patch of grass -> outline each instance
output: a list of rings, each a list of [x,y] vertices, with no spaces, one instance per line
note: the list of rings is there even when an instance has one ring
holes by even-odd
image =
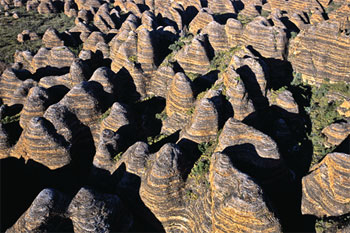
[[[286,88],[288,87],[284,86],[282,87],[277,90],[271,90],[271,98],[273,102],[275,102],[279,94],[288,89]]]
[[[338,120],[341,120],[342,118],[337,111],[337,107],[341,104],[340,101],[334,100],[330,100],[328,95],[331,93],[335,93],[346,96],[350,97],[350,85],[343,83],[331,84],[327,83],[317,87],[312,87],[312,95],[310,103],[310,107],[305,107],[305,111],[309,114],[312,125],[311,132],[307,137],[313,142],[313,156],[311,166],[317,163],[327,154],[335,148],[327,148],[324,146],[325,138],[321,132],[324,128]]]
[[[99,120],[101,122],[106,118],[108,117],[111,111],[111,109],[110,107],[107,111],[106,109],[106,113],[105,111],[101,116]]]
[[[185,72],[185,74],[191,81],[195,81],[194,80],[201,76],[200,74],[188,72]]]
[[[14,19],[11,15],[7,17],[3,15],[0,16],[0,60],[8,64],[13,62],[14,60],[13,56],[16,50],[28,50],[34,53],[38,51],[41,46],[41,40],[30,41],[26,41],[23,43],[17,42],[17,35],[26,29],[35,32],[39,35],[41,35],[50,27],[57,29],[60,33],[74,26],[74,17],[70,18],[63,13],[55,14],[40,15],[36,11],[32,11],[26,12],[25,6],[19,8],[11,9],[10,12],[16,11],[20,17],[19,19]]]
[[[231,48],[227,51],[223,52],[218,52],[211,61],[210,64],[210,69],[213,70],[218,70],[221,72],[225,70],[227,68],[230,61],[232,57],[235,53],[241,49],[239,46]]]
[[[163,121],[167,119],[167,115],[165,109],[160,113],[157,113],[155,116],[156,119]]]
[[[129,56],[128,59],[130,62],[134,63],[138,63],[138,60],[136,55],[131,55],[133,56]]]
[[[124,152],[120,152],[112,159],[116,162],[118,162],[121,158]]]
[[[297,32],[293,31],[289,34],[291,35],[290,39],[294,39],[298,34]]]
[[[262,16],[266,18],[270,15],[271,12],[265,10],[261,10],[261,16]]]
[[[342,216],[336,217],[332,217],[324,218],[316,220],[315,227],[315,229],[316,233],[333,232],[337,232],[341,229],[348,225],[350,222],[350,214],[347,214]]]
[[[186,114],[190,116],[191,115],[194,113],[195,107],[194,105],[193,107],[192,107],[188,110],[187,110]]]
[[[153,137],[152,136],[148,137],[147,138],[147,142],[150,146],[156,143],[161,141],[169,136],[169,135],[164,134],[160,134],[158,135],[157,135]]]
[[[239,20],[244,28],[246,25],[252,21],[253,21],[253,17],[252,19],[251,17],[240,14],[238,14],[237,19],[238,20]]]
[[[5,116],[2,120],[1,118],[1,123],[3,124],[7,124],[15,122],[20,120],[20,113],[17,114],[12,116]]]
[[[342,3],[337,3],[333,1],[332,1],[325,10],[325,11],[327,14],[331,13],[331,12],[336,10],[342,6]]]

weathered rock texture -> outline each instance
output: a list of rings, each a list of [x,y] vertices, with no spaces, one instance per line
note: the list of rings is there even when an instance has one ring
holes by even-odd
[[[322,22],[307,29],[298,34],[298,35],[291,43],[289,53],[289,57],[294,69],[298,72],[303,74],[302,76],[305,81],[312,84],[319,84],[325,82],[325,79],[329,79],[332,82],[349,82],[350,78],[349,69],[349,54],[348,56],[349,37],[343,33],[337,24],[332,22]]]
[[[328,216],[337,216],[349,213],[349,206],[350,198],[348,189],[350,180],[349,177],[349,155],[342,153],[330,153],[321,162],[311,169],[311,173],[303,178],[302,183],[302,205],[301,209],[303,214],[311,214],[319,217]]]

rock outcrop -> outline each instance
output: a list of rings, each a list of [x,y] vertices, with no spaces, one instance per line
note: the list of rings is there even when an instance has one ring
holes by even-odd
[[[304,177],[302,181],[302,204],[301,209],[303,214],[311,214],[319,217],[328,216],[338,216],[349,213],[349,204],[350,198],[348,190],[350,180],[349,177],[349,155],[342,153],[332,153],[325,156],[325,157],[321,162],[311,169],[311,173]]]
[[[349,82],[350,79],[348,70],[349,70],[348,54],[349,38],[339,27],[336,23],[326,21],[310,27],[298,34],[298,36],[291,42],[289,52],[289,59],[291,62],[295,71],[301,73],[303,80],[311,84],[319,84],[323,83],[328,79],[331,83],[340,82]]]

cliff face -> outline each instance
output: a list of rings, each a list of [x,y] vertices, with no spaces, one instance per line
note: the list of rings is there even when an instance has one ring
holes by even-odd
[[[0,21],[4,10],[14,18],[13,7],[26,4],[28,10],[34,10],[41,14],[64,14],[73,19],[74,26],[64,31],[49,27],[39,34],[42,47],[36,51],[16,51],[13,63],[0,74],[0,165],[8,174],[12,168],[22,179],[11,176],[4,177],[4,188],[9,194],[0,200],[6,204],[0,215],[8,214],[0,231],[15,232],[48,232],[53,231],[100,232],[311,232],[320,225],[332,225],[334,231],[346,231],[349,224],[350,86],[349,38],[350,30],[348,2],[339,1],[215,0],[117,0],[113,1],[95,0],[40,1],[0,0]],[[10,185],[24,185],[20,192]],[[22,35],[21,46],[29,46]],[[25,198],[19,202],[18,196],[22,191]]]

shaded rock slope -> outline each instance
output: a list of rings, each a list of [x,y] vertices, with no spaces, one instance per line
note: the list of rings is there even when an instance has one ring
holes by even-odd
[[[15,51],[13,64],[7,64],[0,76],[0,102],[1,231],[10,232],[317,232],[347,232],[350,225],[350,42],[349,1],[210,0],[206,1],[192,0],[89,0],[43,1],[0,0],[0,17],[21,17],[13,10],[25,8],[43,15],[64,14],[74,20],[74,25],[62,33],[52,27],[37,36],[42,46],[38,51]],[[21,43],[27,43],[25,37],[30,32],[21,34]]]

